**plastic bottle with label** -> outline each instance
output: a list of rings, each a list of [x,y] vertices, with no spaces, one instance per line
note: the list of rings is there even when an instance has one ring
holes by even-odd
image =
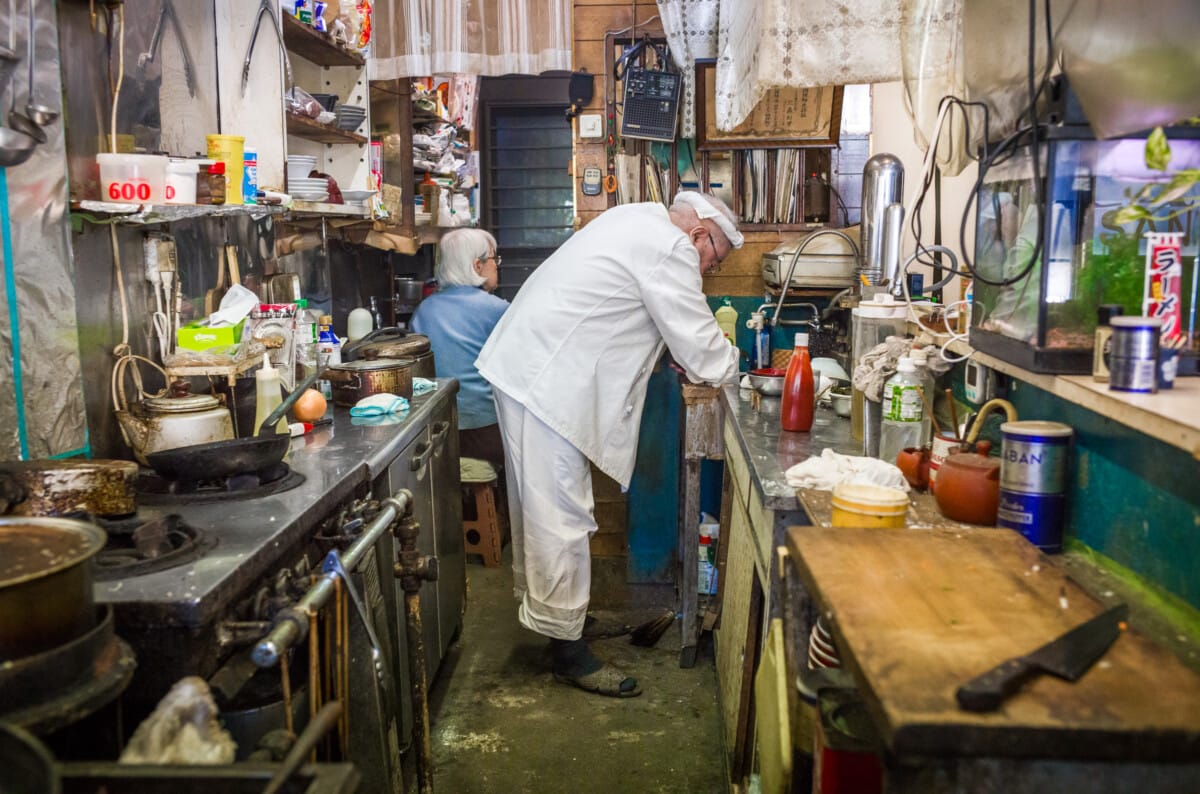
[[[702,513],[699,526],[699,566],[697,591],[701,594],[715,595],[717,591],[717,545],[719,541],[719,523],[717,519],[706,513]]]
[[[308,300],[302,298],[294,302],[298,307],[295,335],[296,372],[297,382],[305,378],[316,370],[318,363],[318,355],[317,348],[319,329],[319,315],[313,310],[308,308]]]
[[[815,408],[814,379],[808,348],[808,333],[796,333],[793,354],[789,362],[784,384],[781,409],[781,426],[784,431],[805,432],[810,430],[813,424]]]
[[[771,330],[763,312],[754,311],[746,324],[748,329],[752,330],[754,334],[750,357],[750,370],[770,368],[772,352],[771,345]]]
[[[894,464],[900,452],[907,448],[920,446],[924,414],[923,406],[919,390],[922,384],[912,358],[902,356],[897,362],[897,371],[884,385],[882,397],[882,414],[879,452],[878,459]]]
[[[282,402],[282,385],[279,372],[272,365],[268,354],[264,353],[263,366],[256,373],[256,413],[254,423],[255,434],[257,435],[263,423],[268,417]],[[277,433],[289,433],[288,424],[285,417],[281,416],[275,425]]]
[[[732,307],[730,298],[727,297],[723,299],[723,305],[716,310],[714,314],[718,325],[726,339],[732,344],[736,346],[736,331],[738,319],[738,312]]]
[[[332,332],[332,316],[323,314],[319,319],[320,328],[318,338],[318,364],[321,369],[336,365],[341,364],[340,339]],[[332,399],[332,388],[328,380],[323,378],[318,381],[318,388],[327,399]]]
[[[923,413],[921,438],[919,446],[928,446],[932,439],[932,417],[925,409],[926,402],[929,406],[933,405],[936,386],[936,382],[934,374],[928,365],[929,350],[934,348],[913,348],[910,354],[914,364],[925,398],[922,404]]]

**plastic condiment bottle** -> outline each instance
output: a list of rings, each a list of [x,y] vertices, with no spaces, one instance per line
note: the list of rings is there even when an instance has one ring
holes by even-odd
[[[347,320],[347,338],[349,342],[354,342],[364,337],[372,331],[374,324],[374,319],[371,312],[366,308],[360,306],[352,310],[349,314]]]
[[[730,298],[727,297],[723,299],[723,305],[716,310],[714,314],[718,325],[726,339],[732,344],[736,346],[736,330],[738,319],[738,312],[732,307]]]
[[[814,379],[808,349],[808,333],[796,333],[795,344],[785,378],[781,409],[781,426],[784,431],[801,432],[809,431],[813,424],[815,404]]]
[[[273,367],[268,354],[264,353],[263,367],[256,374],[256,412],[254,426],[256,436],[264,421],[282,403],[281,382],[278,370]],[[288,424],[285,417],[281,416],[275,426],[277,433],[289,433]]]

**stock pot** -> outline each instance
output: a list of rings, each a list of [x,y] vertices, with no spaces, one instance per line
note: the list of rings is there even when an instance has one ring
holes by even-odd
[[[411,399],[413,392],[413,363],[410,359],[366,358],[328,367],[324,376],[330,383],[335,404],[344,407],[353,407],[359,400],[376,394],[389,393]]]

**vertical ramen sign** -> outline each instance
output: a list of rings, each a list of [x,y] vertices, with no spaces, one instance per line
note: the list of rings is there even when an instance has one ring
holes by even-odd
[[[1183,233],[1167,233],[1147,232],[1145,276],[1142,311],[1145,316],[1163,320],[1162,339],[1170,339],[1180,334],[1182,326],[1182,273],[1181,250]]]

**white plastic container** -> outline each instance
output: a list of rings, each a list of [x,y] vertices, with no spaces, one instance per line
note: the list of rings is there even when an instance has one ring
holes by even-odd
[[[161,155],[100,153],[96,156],[100,171],[101,200],[119,203],[136,204],[162,204],[166,201],[165,192],[168,157]]]
[[[183,159],[170,159],[166,169],[165,200],[166,204],[196,204],[198,161]]]

